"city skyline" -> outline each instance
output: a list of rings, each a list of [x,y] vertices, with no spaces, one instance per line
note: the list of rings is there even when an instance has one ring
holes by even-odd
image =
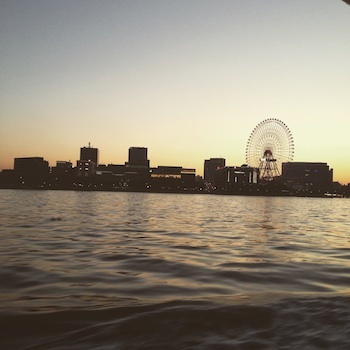
[[[103,164],[98,162],[99,153],[99,149],[92,146],[90,141],[88,145],[80,147],[80,158],[74,161],[70,160],[56,160],[54,165],[50,164],[45,158],[40,156],[22,157],[18,157],[14,158],[13,167],[4,170],[6,177],[11,172],[11,176],[20,176],[15,174],[19,169],[18,162],[25,162],[29,168],[38,162],[44,166],[48,172],[53,173],[59,168],[69,169],[69,172],[75,172],[78,177],[92,177],[105,172],[115,174],[116,167],[118,175],[128,170],[132,172],[151,172],[157,169],[181,169],[189,172],[207,182],[213,182],[214,178],[214,173],[219,169],[227,169],[234,168],[251,169],[261,173],[256,177],[266,183],[277,180],[284,177],[283,168],[288,169],[301,166],[302,172],[310,172],[311,167],[326,166],[331,178],[330,183],[333,182],[333,169],[325,162],[305,162],[291,161],[281,162],[281,168],[270,177],[264,174],[266,167],[270,167],[265,161],[260,163],[258,166],[247,163],[242,165],[232,164],[226,164],[226,158],[211,158],[203,160],[203,175],[194,168],[186,168],[179,164],[176,165],[172,164],[152,165],[150,159],[148,159],[148,147],[140,147],[130,146],[128,150],[128,161],[123,162],[118,164],[114,163]],[[38,176],[42,169],[39,168]],[[309,176],[304,174],[302,177]],[[35,170],[33,174],[35,178]],[[350,183],[341,185],[349,185]],[[0,176],[2,172],[0,169]]]
[[[333,170],[327,163],[307,162],[282,162],[280,171],[276,171],[271,163],[276,164],[277,160],[273,158],[259,163],[259,168],[247,164],[240,166],[226,165],[226,160],[222,158],[212,158],[204,160],[204,177],[196,176],[196,169],[181,166],[165,165],[151,166],[148,157],[148,148],[130,146],[128,160],[123,164],[98,164],[99,149],[89,146],[80,148],[80,159],[76,161],[76,167],[69,161],[57,161],[55,166],[50,167],[48,162],[42,157],[14,158],[14,168],[0,172],[0,188],[11,189],[19,189],[113,191],[184,193],[231,194],[264,196],[275,195],[280,196],[349,197],[349,183],[346,187],[333,182]]]
[[[294,2],[275,0],[262,3],[255,1],[135,1],[83,1],[41,2],[1,1],[0,22],[2,57],[0,64],[1,79],[0,144],[0,169],[12,168],[15,157],[43,156],[52,165],[58,160],[78,160],[80,146],[89,142],[100,151],[100,163],[122,163],[127,157],[127,150],[130,145],[147,147],[152,165],[167,164],[195,168],[198,175],[203,175],[203,161],[210,157],[225,158],[228,164],[240,165],[245,163],[245,149],[250,133],[259,122],[269,117],[281,119],[289,126],[295,142],[294,162],[327,162],[334,170],[334,180],[346,184],[350,182],[350,103],[348,97],[350,86],[350,43],[348,39],[350,8],[342,1],[315,0]]]

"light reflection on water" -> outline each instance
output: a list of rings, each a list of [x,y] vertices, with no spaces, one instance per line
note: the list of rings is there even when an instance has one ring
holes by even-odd
[[[109,321],[113,326],[110,335],[106,329],[106,341],[99,337],[86,340],[85,345],[73,345],[75,337],[67,338],[60,333],[55,335],[58,346],[70,344],[72,348],[113,347],[113,343],[126,348],[133,345],[115,330],[127,327],[135,328],[152,314],[159,313],[160,317],[174,317],[178,323],[176,339],[184,337],[192,317],[209,317],[202,309],[211,309],[210,317],[217,321],[220,314],[229,306],[230,312],[224,316],[232,319],[231,313],[242,315],[251,311],[250,322],[254,321],[259,310],[252,307],[262,300],[271,323],[270,336],[263,340],[259,334],[254,337],[260,348],[271,348],[273,342],[278,342],[275,323],[283,317],[283,311],[296,304],[301,314],[309,307],[305,298],[313,298],[315,310],[324,308],[333,313],[333,306],[349,310],[350,264],[349,217],[350,201],[346,199],[292,198],[282,197],[255,197],[133,193],[1,190],[0,195],[0,239],[1,320],[8,325],[11,319],[28,326],[27,317],[38,317],[38,322],[45,322],[41,312],[49,312],[52,317],[52,327],[57,327],[55,315],[61,314],[65,323],[71,317],[78,329]],[[222,321],[221,326],[227,336],[214,342],[218,346],[249,346],[249,341],[236,335],[232,323]],[[150,346],[150,334],[162,332],[161,320],[151,318],[155,324],[133,346],[155,348],[161,344]],[[48,330],[38,331],[36,340],[45,348],[55,348],[54,339],[45,340],[53,330],[49,326]],[[194,346],[204,348],[213,341],[194,329]],[[341,348],[350,329],[343,326],[341,334],[337,339],[337,348]],[[7,348],[20,347],[9,334],[5,339]],[[332,326],[319,319],[326,335]],[[23,345],[34,340],[23,334]],[[349,323],[349,313],[345,312],[341,321]],[[123,316],[117,316],[125,311],[129,321],[125,323]],[[297,298],[301,301],[282,301],[286,298]],[[297,327],[298,321],[291,321],[290,328]],[[307,346],[311,340],[308,336],[303,335]],[[296,332],[294,343],[302,336]],[[251,330],[242,326],[244,335]],[[187,321],[178,316],[179,309]],[[174,349],[182,346],[173,341]],[[113,310],[105,315],[102,310]],[[20,311],[24,318],[15,316]]]

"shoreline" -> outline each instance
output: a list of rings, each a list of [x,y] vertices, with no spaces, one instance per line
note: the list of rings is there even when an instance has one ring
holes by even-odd
[[[257,190],[253,191],[237,191],[233,192],[227,191],[215,191],[193,190],[173,190],[169,189],[157,190],[144,189],[146,190],[134,189],[113,189],[109,188],[104,189],[98,188],[76,188],[52,187],[48,188],[38,187],[7,187],[1,186],[0,190],[14,190],[37,191],[64,191],[87,192],[107,192],[130,193],[145,193],[168,194],[179,194],[194,195],[198,194],[205,195],[237,196],[258,197],[295,197],[318,198],[350,198],[348,194],[312,193],[301,193],[270,191],[265,190],[265,192]]]

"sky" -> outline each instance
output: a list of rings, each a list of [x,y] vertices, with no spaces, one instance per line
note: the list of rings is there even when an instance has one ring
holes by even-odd
[[[147,147],[151,166],[168,165],[196,168],[197,174],[202,175],[205,158],[224,157],[227,165],[239,166],[245,163],[245,152],[249,136],[257,124],[268,118],[278,118],[287,125],[294,138],[294,161],[327,162],[334,171],[334,180],[346,184],[350,182],[350,6],[340,0],[97,0],[62,0],[58,1],[36,0],[0,0],[0,169],[13,168],[14,157],[43,157],[54,167],[58,159],[75,162],[79,157],[80,147],[90,144],[99,149],[100,163],[125,164],[130,146]]]

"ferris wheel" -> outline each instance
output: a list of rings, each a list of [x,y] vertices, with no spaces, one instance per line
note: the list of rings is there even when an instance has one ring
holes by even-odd
[[[293,160],[294,150],[294,143],[292,135],[287,125],[280,120],[273,118],[269,118],[259,123],[254,129],[249,137],[246,149],[246,162],[251,167],[259,168],[260,172],[260,178],[270,181],[281,174],[282,162],[289,162]]]

